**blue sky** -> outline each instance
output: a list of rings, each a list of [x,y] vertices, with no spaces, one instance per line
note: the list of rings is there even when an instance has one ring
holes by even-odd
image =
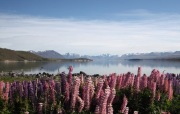
[[[50,50],[52,49],[61,53],[65,53],[67,52],[83,54],[96,55],[105,53],[116,54],[120,55],[126,53],[136,53],[168,51],[175,51],[180,49],[180,13],[179,0],[116,0],[112,1],[108,0],[40,0],[31,0],[27,1],[23,0],[0,0],[0,47],[18,50],[33,50],[37,51]]]

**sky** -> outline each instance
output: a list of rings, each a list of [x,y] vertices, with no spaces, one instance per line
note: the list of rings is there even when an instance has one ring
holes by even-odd
[[[180,47],[180,13],[179,0],[112,0],[114,1],[106,0],[35,0],[0,0],[0,47],[16,50],[22,50],[27,51],[32,50],[37,51],[54,50],[62,54],[69,52],[72,53],[77,53],[83,55],[98,55],[107,53],[120,55],[128,53],[141,53],[156,52],[175,51],[179,51]]]

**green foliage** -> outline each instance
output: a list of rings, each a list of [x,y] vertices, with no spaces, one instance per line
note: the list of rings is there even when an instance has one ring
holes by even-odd
[[[32,53],[24,51],[15,51],[13,50],[0,48],[0,61],[8,60],[11,61],[22,61],[26,60],[31,61],[44,61],[49,60],[44,58],[43,58]]]

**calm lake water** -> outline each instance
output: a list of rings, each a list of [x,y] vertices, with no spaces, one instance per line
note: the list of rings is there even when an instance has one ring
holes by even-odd
[[[126,73],[129,71],[135,74],[137,74],[137,70],[140,65],[142,68],[142,73],[146,73],[148,76],[154,68],[158,69],[161,72],[170,73],[174,73],[179,74],[180,72],[180,61],[175,61],[155,60],[140,60],[134,61],[122,60],[120,61],[102,61],[82,62],[25,62],[18,62],[10,63],[0,62],[0,72],[4,71],[5,72],[9,71],[20,72],[24,71],[25,73],[32,74],[46,72],[53,74],[58,74],[56,73],[66,71],[64,72],[68,73],[68,66],[72,65],[74,68],[73,73],[78,73],[81,71],[82,71],[90,75],[96,74],[105,75],[103,74],[118,73],[116,74]]]

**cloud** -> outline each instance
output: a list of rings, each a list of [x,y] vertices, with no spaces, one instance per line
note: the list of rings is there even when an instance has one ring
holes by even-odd
[[[83,54],[90,54],[90,55],[106,53],[116,54],[131,53],[141,52],[162,51],[175,51],[180,49],[179,43],[180,43],[180,14],[169,14],[161,13],[157,14],[148,12],[141,10],[143,11],[126,12],[120,15],[125,17],[127,16],[136,17],[143,16],[149,18],[144,18],[133,20],[119,20],[114,21],[102,20],[89,20],[67,19],[50,18],[42,17],[36,17],[23,15],[7,14],[0,14],[0,47],[7,48],[19,50],[36,50],[34,51],[43,50],[47,50],[52,49],[57,51],[61,53],[72,52]]]

